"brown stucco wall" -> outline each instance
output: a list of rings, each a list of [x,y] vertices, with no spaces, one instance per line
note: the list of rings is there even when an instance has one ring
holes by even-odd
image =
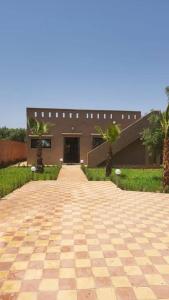
[[[113,155],[115,158],[117,164],[122,165],[147,165],[148,163],[148,159],[147,154],[140,140],[140,134],[143,130],[143,129],[148,127],[149,125],[149,118],[152,112],[139,119],[135,122],[122,130],[120,136],[114,144],[113,143],[112,149]],[[91,167],[95,167],[104,163],[107,158],[108,147],[108,143],[106,142],[101,145],[88,153],[88,166]]]
[[[97,134],[95,127],[100,125],[104,129],[108,127],[114,121],[122,126],[120,128],[125,128],[140,118],[141,118],[141,112],[137,111],[128,111],[94,110],[63,109],[37,108],[27,108],[27,118],[33,117],[37,119],[46,122],[51,123],[54,125],[51,130],[50,135],[52,146],[50,149],[43,149],[43,162],[46,164],[57,164],[60,158],[63,158],[64,146],[64,137],[80,137],[80,159],[87,163],[87,154],[92,148],[93,134]],[[27,141],[28,148],[28,164],[34,164],[36,160],[36,149],[31,148],[31,137],[29,131]],[[97,119],[97,116],[98,112],[101,118]],[[72,112],[72,118],[68,115]],[[90,118],[86,118],[86,114],[88,114]],[[42,117],[42,112],[44,112],[44,117]],[[56,113],[58,113],[58,118],[56,118]],[[65,118],[63,118],[63,113],[65,113]],[[106,119],[104,119],[104,114],[106,114]],[[110,119],[110,114],[112,114],[112,119]],[[78,112],[78,118],[75,117]],[[91,113],[94,116],[91,119]],[[124,115],[124,119],[122,119],[122,114]],[[128,119],[128,115],[130,115],[130,119]],[[35,112],[37,115],[35,117]],[[133,117],[136,116],[136,119]]]
[[[0,165],[7,165],[14,162],[26,160],[27,156],[27,148],[25,143],[15,141],[5,140],[0,140]]]
[[[116,166],[137,166],[141,165],[139,166],[145,165],[146,159],[146,153],[145,148],[142,144],[142,140],[141,142],[138,138],[136,141],[132,143],[116,154],[114,155],[113,160],[113,165]]]

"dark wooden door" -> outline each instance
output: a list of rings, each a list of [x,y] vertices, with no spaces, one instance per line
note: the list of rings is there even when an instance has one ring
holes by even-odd
[[[80,138],[78,137],[65,137],[64,140],[64,163],[79,163],[80,161]]]

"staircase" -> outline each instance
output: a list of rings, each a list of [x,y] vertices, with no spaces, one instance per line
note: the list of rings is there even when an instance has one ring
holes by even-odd
[[[114,155],[116,154],[138,139],[140,138],[140,134],[143,130],[144,128],[148,127],[149,123],[149,118],[152,113],[158,113],[160,112],[155,112],[153,111],[138,120],[124,129],[122,131],[119,138],[117,140],[113,145],[112,150]],[[109,143],[105,142],[104,143],[93,149],[89,152],[88,153],[88,167],[96,167],[100,165],[105,161],[107,157],[108,148],[108,144]]]

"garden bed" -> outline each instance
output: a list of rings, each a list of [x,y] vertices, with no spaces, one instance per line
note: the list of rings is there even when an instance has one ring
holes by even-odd
[[[128,169],[122,168],[121,170],[121,174],[118,178],[116,177],[114,168],[110,177],[106,177],[105,174],[105,169],[103,168],[88,168],[84,166],[82,168],[88,179],[89,180],[97,181],[102,180],[110,180],[116,184],[118,183],[118,185],[121,189],[135,191],[157,192],[163,192],[162,179],[162,168],[156,169]]]
[[[45,167],[44,173],[32,173],[30,167],[9,167],[1,169],[0,170],[0,198],[3,197],[11,192],[16,189],[22,186],[26,183],[33,180],[56,180],[58,176],[60,170],[60,166],[53,166],[51,167]]]

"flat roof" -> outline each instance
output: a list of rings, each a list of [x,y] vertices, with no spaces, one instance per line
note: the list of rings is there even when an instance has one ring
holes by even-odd
[[[51,107],[49,108],[45,107],[47,108],[41,107],[28,107],[25,109],[30,110],[56,110],[60,111],[58,110],[65,111],[87,111],[92,112],[90,111],[101,112],[130,112],[141,113],[141,111],[137,110],[121,110],[105,109],[86,109],[82,108],[84,109],[78,108],[51,108]]]

